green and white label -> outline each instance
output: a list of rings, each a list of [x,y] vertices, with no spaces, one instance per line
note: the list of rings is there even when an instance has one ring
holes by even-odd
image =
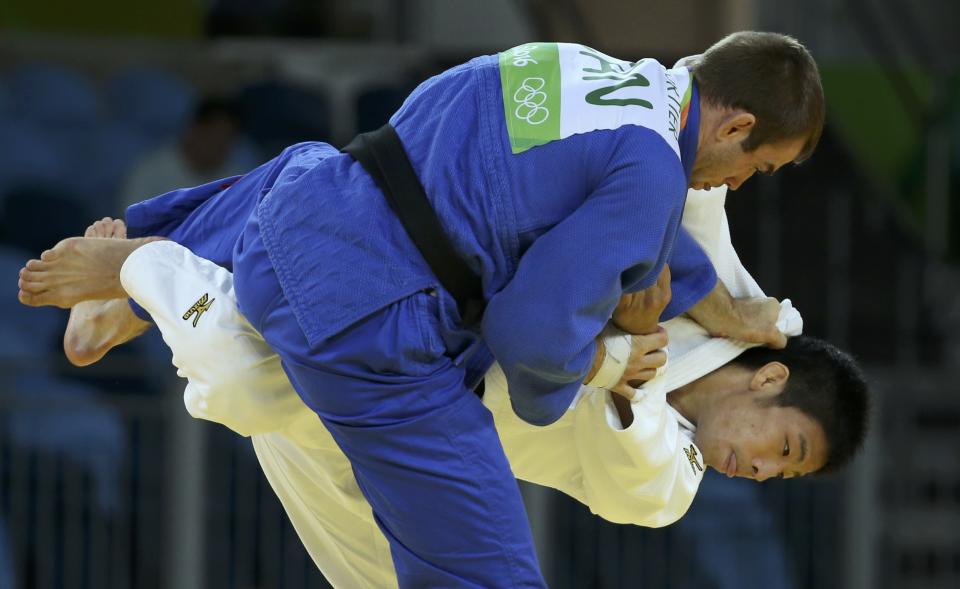
[[[550,142],[560,137],[560,101],[561,75],[557,44],[553,43],[523,45],[500,54],[500,71],[506,120],[513,153],[519,153],[532,147]]]
[[[664,137],[679,156],[678,138],[690,97],[691,83],[689,71],[682,67],[669,70],[651,58],[633,62],[615,59],[588,47],[576,44],[531,43],[500,53],[499,60],[505,119],[513,153],[520,153],[533,147],[581,133],[604,129],[614,129],[624,125],[637,125],[649,128]]]

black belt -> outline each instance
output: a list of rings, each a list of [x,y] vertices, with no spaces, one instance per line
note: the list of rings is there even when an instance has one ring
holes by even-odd
[[[440,223],[410,162],[395,129],[388,124],[374,131],[358,135],[342,150],[355,158],[374,180],[422,256],[441,284],[455,298],[464,326],[475,326],[479,324],[485,305],[480,277],[475,274],[457,253]]]

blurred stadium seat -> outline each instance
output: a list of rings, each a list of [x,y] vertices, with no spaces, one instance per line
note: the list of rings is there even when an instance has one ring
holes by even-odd
[[[43,63],[28,63],[18,67],[8,74],[7,81],[13,104],[13,112],[21,117],[46,123],[67,124],[96,121],[100,115],[100,106],[98,96],[91,81],[78,72],[68,67]]]
[[[6,523],[0,518],[0,588],[11,588],[16,587],[10,545],[6,528]]]
[[[63,311],[53,308],[26,309],[17,299],[16,277],[19,270],[30,256],[29,252],[0,246],[0,276],[5,277],[0,294],[0,360],[5,378],[4,394],[36,403],[28,409],[11,409],[0,415],[7,441],[19,447],[60,454],[82,467],[92,475],[95,485],[97,502],[101,510],[108,512],[117,505],[119,467],[126,453],[126,439],[121,420],[115,412],[96,400],[96,389],[53,376],[49,368],[49,360],[59,347],[65,316]]]
[[[127,454],[126,432],[120,414],[97,399],[97,389],[55,377],[39,370],[17,374],[10,390],[14,397],[29,398],[32,404],[42,400],[28,408],[10,410],[6,415],[9,440],[15,446],[63,456],[89,473],[93,479],[97,506],[102,512],[110,513],[120,505],[120,468]]]
[[[48,360],[52,353],[57,347],[61,331],[64,325],[64,316],[61,310],[49,307],[28,310],[17,299],[17,278],[19,270],[32,256],[30,252],[10,247],[0,246],[0,276],[4,277],[0,285],[0,363],[4,364],[4,368],[13,368],[21,370],[28,366],[37,366]]]
[[[6,83],[0,78],[0,117],[8,116],[13,107],[11,95]]]
[[[0,117],[0,135],[5,139],[0,145],[0,194],[26,189],[60,195],[63,199],[77,201],[84,209],[101,216],[113,212],[111,208],[119,185],[134,162],[155,146],[155,137],[141,132],[136,128],[116,122],[100,124],[73,123],[69,125]]]
[[[40,186],[52,189],[65,189],[62,183],[66,177],[67,163],[64,159],[54,137],[48,133],[37,123],[20,119],[9,118],[0,120],[0,137],[4,137],[0,144],[0,192],[19,186]]]
[[[105,89],[107,106],[111,114],[119,122],[130,126],[143,133],[153,135],[156,142],[160,143],[174,136],[181,131],[188,121],[196,97],[194,89],[183,80],[160,70],[142,69],[132,69],[121,73],[110,79]]]

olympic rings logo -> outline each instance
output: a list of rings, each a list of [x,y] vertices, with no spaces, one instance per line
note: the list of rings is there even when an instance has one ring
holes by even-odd
[[[514,114],[518,119],[527,121],[530,125],[539,125],[545,122],[549,117],[550,113],[547,107],[543,106],[547,100],[547,94],[542,91],[545,85],[545,79],[537,77],[525,79],[522,84],[515,92],[513,98],[518,105]]]

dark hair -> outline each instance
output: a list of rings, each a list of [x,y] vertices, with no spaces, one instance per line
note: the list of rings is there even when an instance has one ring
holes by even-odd
[[[193,124],[200,124],[219,119],[227,119],[237,124],[239,120],[238,109],[233,101],[227,98],[221,97],[206,97],[196,104],[193,111],[192,120]]]
[[[691,65],[701,98],[717,107],[742,109],[756,116],[756,122],[743,146],[744,151],[752,151],[761,145],[804,137],[806,141],[796,161],[804,161],[812,154],[822,133],[825,119],[825,101],[817,65],[806,48],[795,39],[782,34],[746,31],[732,34],[712,46],[703,54],[693,60]]]
[[[790,375],[783,391],[770,402],[774,405],[797,408],[820,424],[826,435],[828,445],[826,462],[819,472],[824,473],[837,471],[849,462],[862,445],[868,428],[870,408],[869,387],[861,370],[851,356],[823,340],[806,336],[789,338],[786,349],[776,350],[765,347],[750,348],[732,362],[751,369],[757,369],[772,361],[781,362],[789,368]]]

